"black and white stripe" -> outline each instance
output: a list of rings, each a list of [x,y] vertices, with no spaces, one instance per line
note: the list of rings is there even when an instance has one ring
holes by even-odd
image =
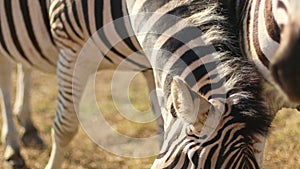
[[[123,0],[83,1],[79,0],[71,1],[53,0],[50,7],[50,25],[55,41],[61,49],[58,68],[59,84],[59,105],[54,126],[54,147],[47,168],[59,168],[62,157],[59,153],[68,143],[77,129],[77,122],[73,97],[77,100],[81,95],[85,80],[73,78],[75,66],[80,52],[85,42],[93,35],[89,42],[98,48],[103,58],[103,63],[108,67],[114,67],[124,61],[128,64],[127,68],[136,70],[153,68],[157,87],[162,89],[164,93],[163,112],[166,134],[162,150],[152,168],[217,168],[221,166],[227,168],[233,165],[238,168],[246,167],[251,168],[258,168],[260,159],[256,159],[256,152],[262,149],[255,149],[255,143],[261,143],[257,137],[264,137],[271,121],[263,104],[263,100],[259,94],[261,79],[253,64],[246,59],[242,58],[228,38],[224,18],[219,15],[221,11],[217,3],[204,1],[180,1],[176,0],[164,1],[151,0],[145,1]],[[214,121],[213,128],[206,126],[201,131],[188,130],[191,125],[182,119],[174,107],[171,96],[171,85],[173,76],[177,76],[187,84],[189,89],[211,102],[215,109],[219,110],[218,105],[222,105],[220,111],[216,111],[221,120],[214,118],[212,114],[208,114],[208,121]],[[125,17],[118,26],[109,26],[109,22],[129,14],[129,18]],[[202,131],[207,132],[203,137],[196,134]],[[133,53],[137,53],[138,57],[127,58]],[[232,138],[229,143],[224,139]],[[87,59],[86,64],[93,62]],[[122,41],[124,36],[129,37]],[[75,87],[77,92],[73,93]]]
[[[1,0],[0,35],[0,41],[1,45],[0,52],[2,56],[8,57],[28,67],[32,66],[46,72],[55,72],[56,64],[58,56],[58,52],[50,31],[50,27],[48,15],[49,2],[44,0],[45,1],[36,1],[38,0],[30,1],[27,0],[23,1],[17,1]]]
[[[242,25],[243,27],[242,31],[243,42],[243,46],[245,54],[255,61],[256,64],[264,75],[269,78],[269,73],[268,69],[270,65],[270,60],[274,57],[275,53],[279,46],[280,36],[280,30],[278,25],[273,15],[272,10],[274,7],[271,0],[265,0],[257,1],[249,1],[246,5],[246,10]]]
[[[43,143],[31,119],[30,98],[30,77],[31,67],[33,67],[46,72],[54,73],[56,70],[56,66],[58,58],[58,50],[50,32],[50,24],[48,14],[48,12],[50,1],[44,0],[17,0],[13,1],[9,0],[0,0],[0,63],[1,67],[0,72],[1,76],[0,84],[2,99],[2,112],[3,116],[2,141],[6,145],[5,158],[14,168],[22,167],[25,163],[20,155],[20,149],[18,133],[13,120],[13,114],[10,91],[11,91],[11,83],[12,61],[19,63],[18,70],[17,97],[16,95],[15,111],[21,124],[25,131],[22,137],[23,144],[30,147],[32,143],[36,143],[35,146],[43,146]]]
[[[46,168],[59,168],[62,162],[63,157],[61,153],[77,131],[78,123],[76,112],[81,95],[88,77],[92,72],[84,68],[88,68],[96,62],[88,56],[81,56],[82,49],[88,44],[95,47],[103,60],[99,69],[110,68],[115,68],[122,65],[131,70],[144,70],[153,69],[157,87],[162,89],[164,96],[162,107],[166,134],[161,152],[152,168],[229,168],[233,166],[237,168],[258,168],[261,163],[256,151],[262,151],[259,145],[264,141],[259,138],[265,138],[271,119],[260,95],[262,88],[261,83],[262,79],[252,64],[236,50],[236,38],[229,39],[228,35],[232,30],[227,29],[228,25],[222,16],[222,10],[216,1],[201,1],[189,0],[185,1],[173,0],[168,1],[150,0],[135,1],[131,0],[52,0],[49,7],[49,23],[52,36],[49,40],[50,44],[54,43],[60,48],[57,73],[59,86],[58,106],[53,129],[53,145],[50,159]],[[16,29],[16,22],[10,10],[1,10],[8,11],[6,15],[1,15],[1,30],[15,30],[9,38],[13,40],[3,44],[5,55],[10,55],[15,60],[27,65],[39,68],[37,64],[48,70],[46,63],[50,64],[53,60],[43,51],[46,41],[40,41],[33,33],[37,33],[35,29],[21,39],[31,37],[31,43],[24,43],[40,55],[36,56],[28,56],[28,50],[24,50],[20,41],[20,30]],[[175,77],[179,77],[193,95],[210,102],[213,107],[203,123],[207,124],[200,129],[195,125],[181,116],[174,102],[171,88]],[[23,31],[30,27],[34,28],[39,23],[20,22]],[[17,2],[4,1],[4,6],[9,9],[13,3]],[[78,60],[83,58],[84,63],[78,65]],[[42,35],[50,35],[46,28]],[[41,18],[42,23],[46,22],[48,18]],[[83,69],[75,70],[82,65]],[[2,22],[3,18],[9,22]],[[6,40],[3,32],[2,37]],[[33,4],[34,9],[38,8]],[[28,1],[21,2],[33,3]],[[179,88],[179,92],[183,89]]]
[[[154,12],[154,14],[132,18],[133,27],[137,34],[142,33],[146,30],[151,33],[137,38],[144,49],[150,46],[163,50],[161,52],[148,52],[147,56],[154,60],[154,70],[156,74],[157,86],[162,88],[165,94],[166,110],[163,114],[165,121],[165,141],[160,154],[152,167],[155,168],[258,168],[261,164],[261,155],[263,150],[261,145],[257,146],[254,144],[264,144],[264,138],[272,119],[264,105],[263,98],[259,95],[262,90],[261,82],[262,78],[256,70],[252,62],[245,58],[241,57],[240,53],[236,51],[234,46],[240,46],[232,43],[237,42],[235,38],[229,40],[227,36],[231,32],[226,32],[229,27],[219,15],[222,10],[218,5],[212,2],[198,1],[179,2],[175,0],[166,2],[147,1],[142,4],[132,2],[132,13]],[[203,96],[212,103],[214,107],[218,107],[216,102],[223,103],[225,108],[221,113],[220,120],[214,123],[215,128],[211,129],[204,128],[200,131],[186,132],[190,126],[186,124],[175,109],[170,94],[170,86],[173,76],[178,76],[190,86],[191,90]],[[204,132],[210,130],[210,134],[198,136],[196,132]],[[173,15],[182,18],[177,20],[169,18],[167,14]],[[160,16],[155,16],[155,13],[164,13]],[[214,117],[208,117],[207,122]],[[204,38],[206,43],[202,43]],[[209,47],[213,46],[216,50]],[[197,29],[201,31],[200,35]]]
[[[300,92],[299,85],[299,80],[300,78],[298,69],[299,57],[299,41],[300,37],[299,33],[300,27],[300,22],[297,16],[299,16],[299,1],[293,0],[250,0],[245,3],[236,2],[236,4],[230,2],[232,6],[237,6],[238,9],[246,9],[238,15],[236,26],[242,28],[239,29],[242,45],[241,43],[242,50],[249,59],[253,60],[260,71],[264,76],[272,85],[275,90],[279,91],[280,95],[278,101],[283,100],[290,103],[292,102],[299,103]],[[231,13],[235,13],[234,11],[230,11]],[[295,104],[291,104],[292,107]]]

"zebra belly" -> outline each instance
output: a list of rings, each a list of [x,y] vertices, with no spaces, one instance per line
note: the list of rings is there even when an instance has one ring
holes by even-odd
[[[12,1],[10,0],[0,0],[0,51],[1,57],[8,57],[15,61],[23,64],[24,66],[36,68],[44,72],[55,72],[58,58],[58,51],[53,41],[50,31],[48,15],[47,9],[47,5],[46,1],[34,0],[25,0],[21,1],[17,0]]]

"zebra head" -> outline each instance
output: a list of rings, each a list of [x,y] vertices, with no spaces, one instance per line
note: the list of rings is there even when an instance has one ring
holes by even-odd
[[[300,66],[299,68],[300,60],[300,0],[272,0],[273,13],[276,21],[279,27],[280,31],[280,44],[278,49],[275,54],[273,59],[270,65],[272,75],[275,81],[286,94],[290,100],[295,102],[300,103]]]
[[[253,137],[249,137],[245,128],[245,124],[240,122],[240,120],[231,115],[231,108],[226,104],[220,105],[216,102],[211,103],[199,94],[191,90],[189,86],[186,83],[179,79],[174,79],[171,84],[171,95],[173,107],[173,116],[163,117],[166,123],[165,128],[165,136],[163,145],[160,153],[151,168],[185,168],[183,169],[192,168],[202,169],[207,168],[249,168],[254,169],[259,167],[255,154],[254,143],[258,141]]]

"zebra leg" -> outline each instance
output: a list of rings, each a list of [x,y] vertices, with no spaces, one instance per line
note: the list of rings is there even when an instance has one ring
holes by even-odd
[[[35,148],[44,148],[44,143],[40,136],[39,137],[38,132],[32,121],[31,116],[31,108],[30,104],[31,96],[30,98],[31,82],[31,69],[27,68],[20,64],[17,65],[18,71],[17,87],[16,94],[16,98],[14,108],[14,112],[15,112],[18,119],[18,120],[24,129],[24,133],[21,139],[25,146],[27,146]]]
[[[2,131],[2,143],[6,144],[6,148],[5,152],[4,157],[8,165],[7,167],[17,168],[21,168],[25,166],[25,163],[20,153],[20,149],[18,133],[14,122],[13,117],[10,91],[11,93],[11,79],[12,63],[7,59],[3,57],[0,57],[0,90],[0,94],[2,98],[2,104],[1,102],[2,112],[2,118],[3,122]]]
[[[159,136],[159,142],[161,147],[163,143],[164,124],[163,117],[162,119],[161,113],[159,101],[159,97],[157,94],[155,89],[156,89],[155,81],[154,77],[153,72],[152,70],[146,70],[148,71],[144,71],[143,74],[147,82],[149,93],[152,110],[153,111],[156,118],[158,132]]]
[[[60,168],[64,158],[63,153],[66,147],[78,131],[78,123],[77,115],[74,109],[78,107],[79,100],[82,94],[83,89],[86,83],[87,79],[79,79],[73,78],[74,68],[76,60],[76,56],[64,54],[64,52],[61,52],[58,62],[58,68],[57,73],[59,89],[58,98],[58,106],[56,111],[56,115],[52,131],[52,146],[51,155],[47,165],[45,169],[56,169]],[[78,76],[85,78],[88,76]],[[71,53],[73,52],[67,51],[66,53]],[[76,79],[76,81],[73,80]],[[76,91],[76,93],[73,92]]]

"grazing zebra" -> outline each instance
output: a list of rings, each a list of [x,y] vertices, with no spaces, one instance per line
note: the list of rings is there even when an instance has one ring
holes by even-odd
[[[59,168],[63,160],[62,152],[77,131],[78,123],[75,112],[88,76],[93,73],[90,68],[98,68],[93,59],[102,58],[100,69],[117,67],[121,63],[131,70],[144,70],[153,69],[156,87],[162,89],[164,96],[161,107],[164,120],[164,128],[165,134],[163,146],[152,168],[259,168],[261,161],[262,145],[272,119],[261,95],[262,87],[262,79],[255,66],[235,50],[235,44],[227,37],[226,22],[221,15],[222,10],[216,1],[185,0],[187,1],[175,0],[164,1],[156,0],[142,0],[138,1],[130,0],[52,0],[49,11],[51,31],[55,42],[60,47],[60,55],[58,61],[59,100],[53,130],[53,142],[51,156],[46,168]],[[97,52],[81,51],[87,44]],[[98,56],[92,58],[93,53]],[[90,55],[81,55],[86,52]]]
[[[300,3],[296,0],[286,1],[288,0],[262,0],[260,1],[253,1],[246,7],[248,12],[245,15],[243,32],[244,50],[247,56],[251,56],[265,76],[267,77],[271,74],[275,82],[288,97],[290,101],[300,103],[300,90],[299,86],[300,82],[300,77],[298,74],[299,70],[297,64],[300,60],[298,56],[300,54],[299,49],[300,27],[299,11]],[[248,21],[249,24],[244,24]],[[252,19],[257,18],[259,19]]]
[[[260,71],[268,82],[267,83],[269,94],[275,95],[273,98],[276,103],[274,105],[278,109],[284,106],[294,107],[298,104],[300,104],[300,80],[298,64],[300,61],[299,57],[300,53],[299,49],[300,45],[300,14],[299,10],[300,4],[299,0],[253,0],[243,1],[225,0],[225,5],[230,11],[232,20],[236,20],[236,26],[240,27],[239,31],[240,35],[242,50],[247,57],[253,60]]]
[[[20,152],[19,137],[13,119],[13,113],[11,102],[11,74],[13,62],[18,62],[18,79],[16,96],[15,109],[19,121],[24,129],[24,134],[22,138],[24,145],[36,147],[42,147],[43,143],[31,119],[30,96],[30,91],[31,85],[30,80],[31,68],[35,68],[47,73],[55,73],[57,66],[59,50],[53,39],[50,27],[49,11],[50,1],[46,0],[0,0],[0,67],[0,85],[2,101],[1,105],[2,109],[3,122],[2,133],[2,143],[6,143],[6,148],[4,158],[12,168],[22,168],[25,164]],[[155,86],[152,73],[149,70],[142,73],[145,75],[150,91],[154,89]],[[154,112],[158,115],[159,111],[154,106],[156,103],[156,97],[152,97],[151,101]],[[162,133],[162,119],[158,118],[159,132]],[[60,96],[59,101],[65,101]]]
[[[265,79],[263,83],[264,88],[262,93],[273,117],[282,107],[297,108],[299,111],[300,97],[300,82],[299,69],[297,66],[300,61],[299,57],[300,53],[300,20],[299,18],[300,14],[299,10],[300,4],[299,0],[250,0],[246,1],[232,0],[226,0],[222,2],[223,6],[227,9],[232,27],[239,28],[234,32],[239,35],[241,50],[246,57],[253,61]]]

